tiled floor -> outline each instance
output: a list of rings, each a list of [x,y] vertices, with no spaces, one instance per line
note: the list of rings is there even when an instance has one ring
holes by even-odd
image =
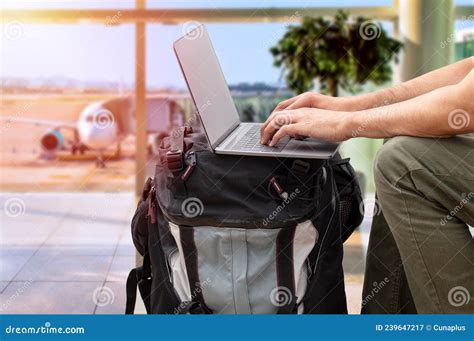
[[[94,194],[76,193],[70,194],[36,193],[34,194],[2,194],[0,202],[3,208],[1,217],[0,242],[0,296],[1,300],[0,311],[6,313],[123,313],[125,302],[125,279],[135,260],[135,251],[130,236],[129,223],[135,208],[135,201],[133,193],[115,194],[100,193]],[[18,211],[15,211],[12,202],[16,204]]]
[[[23,194],[4,193],[0,195],[0,204],[3,208],[0,219],[0,313],[74,313],[123,314],[125,304],[125,282],[129,271],[135,264],[135,250],[130,236],[129,223],[135,208],[135,199],[132,193],[109,194],[105,193],[45,193]],[[364,246],[367,242],[368,221],[365,221],[361,230],[357,232],[346,242],[344,266],[346,274],[346,288],[350,313],[358,313],[360,309],[362,279],[364,267]]]

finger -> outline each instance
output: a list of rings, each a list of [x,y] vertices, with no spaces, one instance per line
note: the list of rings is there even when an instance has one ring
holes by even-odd
[[[302,95],[298,95],[288,99],[281,102],[275,107],[273,111],[279,111],[285,109],[290,105],[299,99]]]
[[[267,144],[270,140],[273,135],[278,128],[273,124],[269,123],[266,127],[262,127],[261,135],[261,139],[260,140],[261,144]]]
[[[270,114],[270,115],[263,124],[261,128],[261,134],[262,136],[263,132],[270,123],[275,117],[278,113],[280,113],[279,111],[275,111]]]
[[[272,119],[268,123],[265,127],[262,127],[261,136],[261,143],[264,144],[268,143],[274,133],[282,127],[289,124],[294,123],[299,119],[295,112],[284,111],[279,113],[278,115],[274,115]]]
[[[274,110],[274,111],[279,110],[291,110],[304,107],[315,107],[316,103],[317,94],[312,92],[307,92],[292,98],[290,102],[289,100],[283,102],[278,106]]]
[[[309,108],[314,107],[313,98],[310,96],[301,96],[303,97],[299,98],[295,101],[285,108],[285,110],[292,110],[300,108],[307,107]]]
[[[261,134],[272,119],[282,111],[299,109],[306,107],[310,108],[314,107],[314,94],[305,93],[300,95],[299,95],[290,99],[286,101],[281,102],[274,110],[264,123],[261,129]]]
[[[297,101],[299,101],[308,96],[305,94],[300,94],[300,95],[290,98],[281,102],[275,107],[270,115],[266,120],[263,125],[261,131],[263,132],[264,129],[277,113],[284,110],[288,107],[292,105]]]
[[[285,111],[280,111],[282,112],[274,112],[261,127],[261,143],[265,144],[266,143],[267,143],[270,136],[266,136],[268,135],[266,134],[270,132],[272,135],[275,128],[277,129],[286,123],[291,121],[291,118],[290,120],[288,115],[290,114]]]
[[[295,136],[300,134],[299,124],[291,124],[282,127],[274,134],[272,139],[269,145],[271,146],[275,146],[280,140],[282,138],[286,136],[294,137]]]

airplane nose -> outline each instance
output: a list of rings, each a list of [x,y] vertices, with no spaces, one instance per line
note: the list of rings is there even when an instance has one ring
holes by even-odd
[[[107,129],[112,126],[115,125],[115,118],[113,114],[109,110],[103,109],[94,115],[94,118],[93,123],[95,128],[99,130],[106,129]]]
[[[110,111],[102,110],[95,114],[92,120],[91,120],[85,125],[80,130],[80,134],[82,142],[88,146],[93,149],[105,149],[109,147],[116,142],[118,133],[118,129],[114,117]]]

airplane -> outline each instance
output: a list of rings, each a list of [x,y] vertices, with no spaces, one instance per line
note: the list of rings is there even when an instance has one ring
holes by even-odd
[[[119,97],[111,99],[94,102],[86,106],[81,112],[76,123],[7,116],[0,116],[0,119],[10,122],[50,127],[50,129],[42,135],[40,142],[43,158],[53,159],[60,150],[68,150],[73,154],[84,154],[87,149],[97,152],[96,165],[99,169],[105,167],[104,155],[105,151],[115,146],[117,155],[119,155],[121,142],[128,136],[136,133],[135,108],[133,97]],[[149,153],[156,153],[160,140],[173,129],[184,124],[184,110],[170,96],[156,95],[146,99],[147,130],[149,138]],[[65,141],[63,130],[73,131],[73,141]]]

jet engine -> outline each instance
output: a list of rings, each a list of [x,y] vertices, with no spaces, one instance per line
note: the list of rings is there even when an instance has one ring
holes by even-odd
[[[47,156],[53,156],[57,151],[61,150],[64,146],[64,138],[60,131],[56,130],[53,130],[46,133],[42,136],[40,141],[41,145],[41,147],[46,157]]]

